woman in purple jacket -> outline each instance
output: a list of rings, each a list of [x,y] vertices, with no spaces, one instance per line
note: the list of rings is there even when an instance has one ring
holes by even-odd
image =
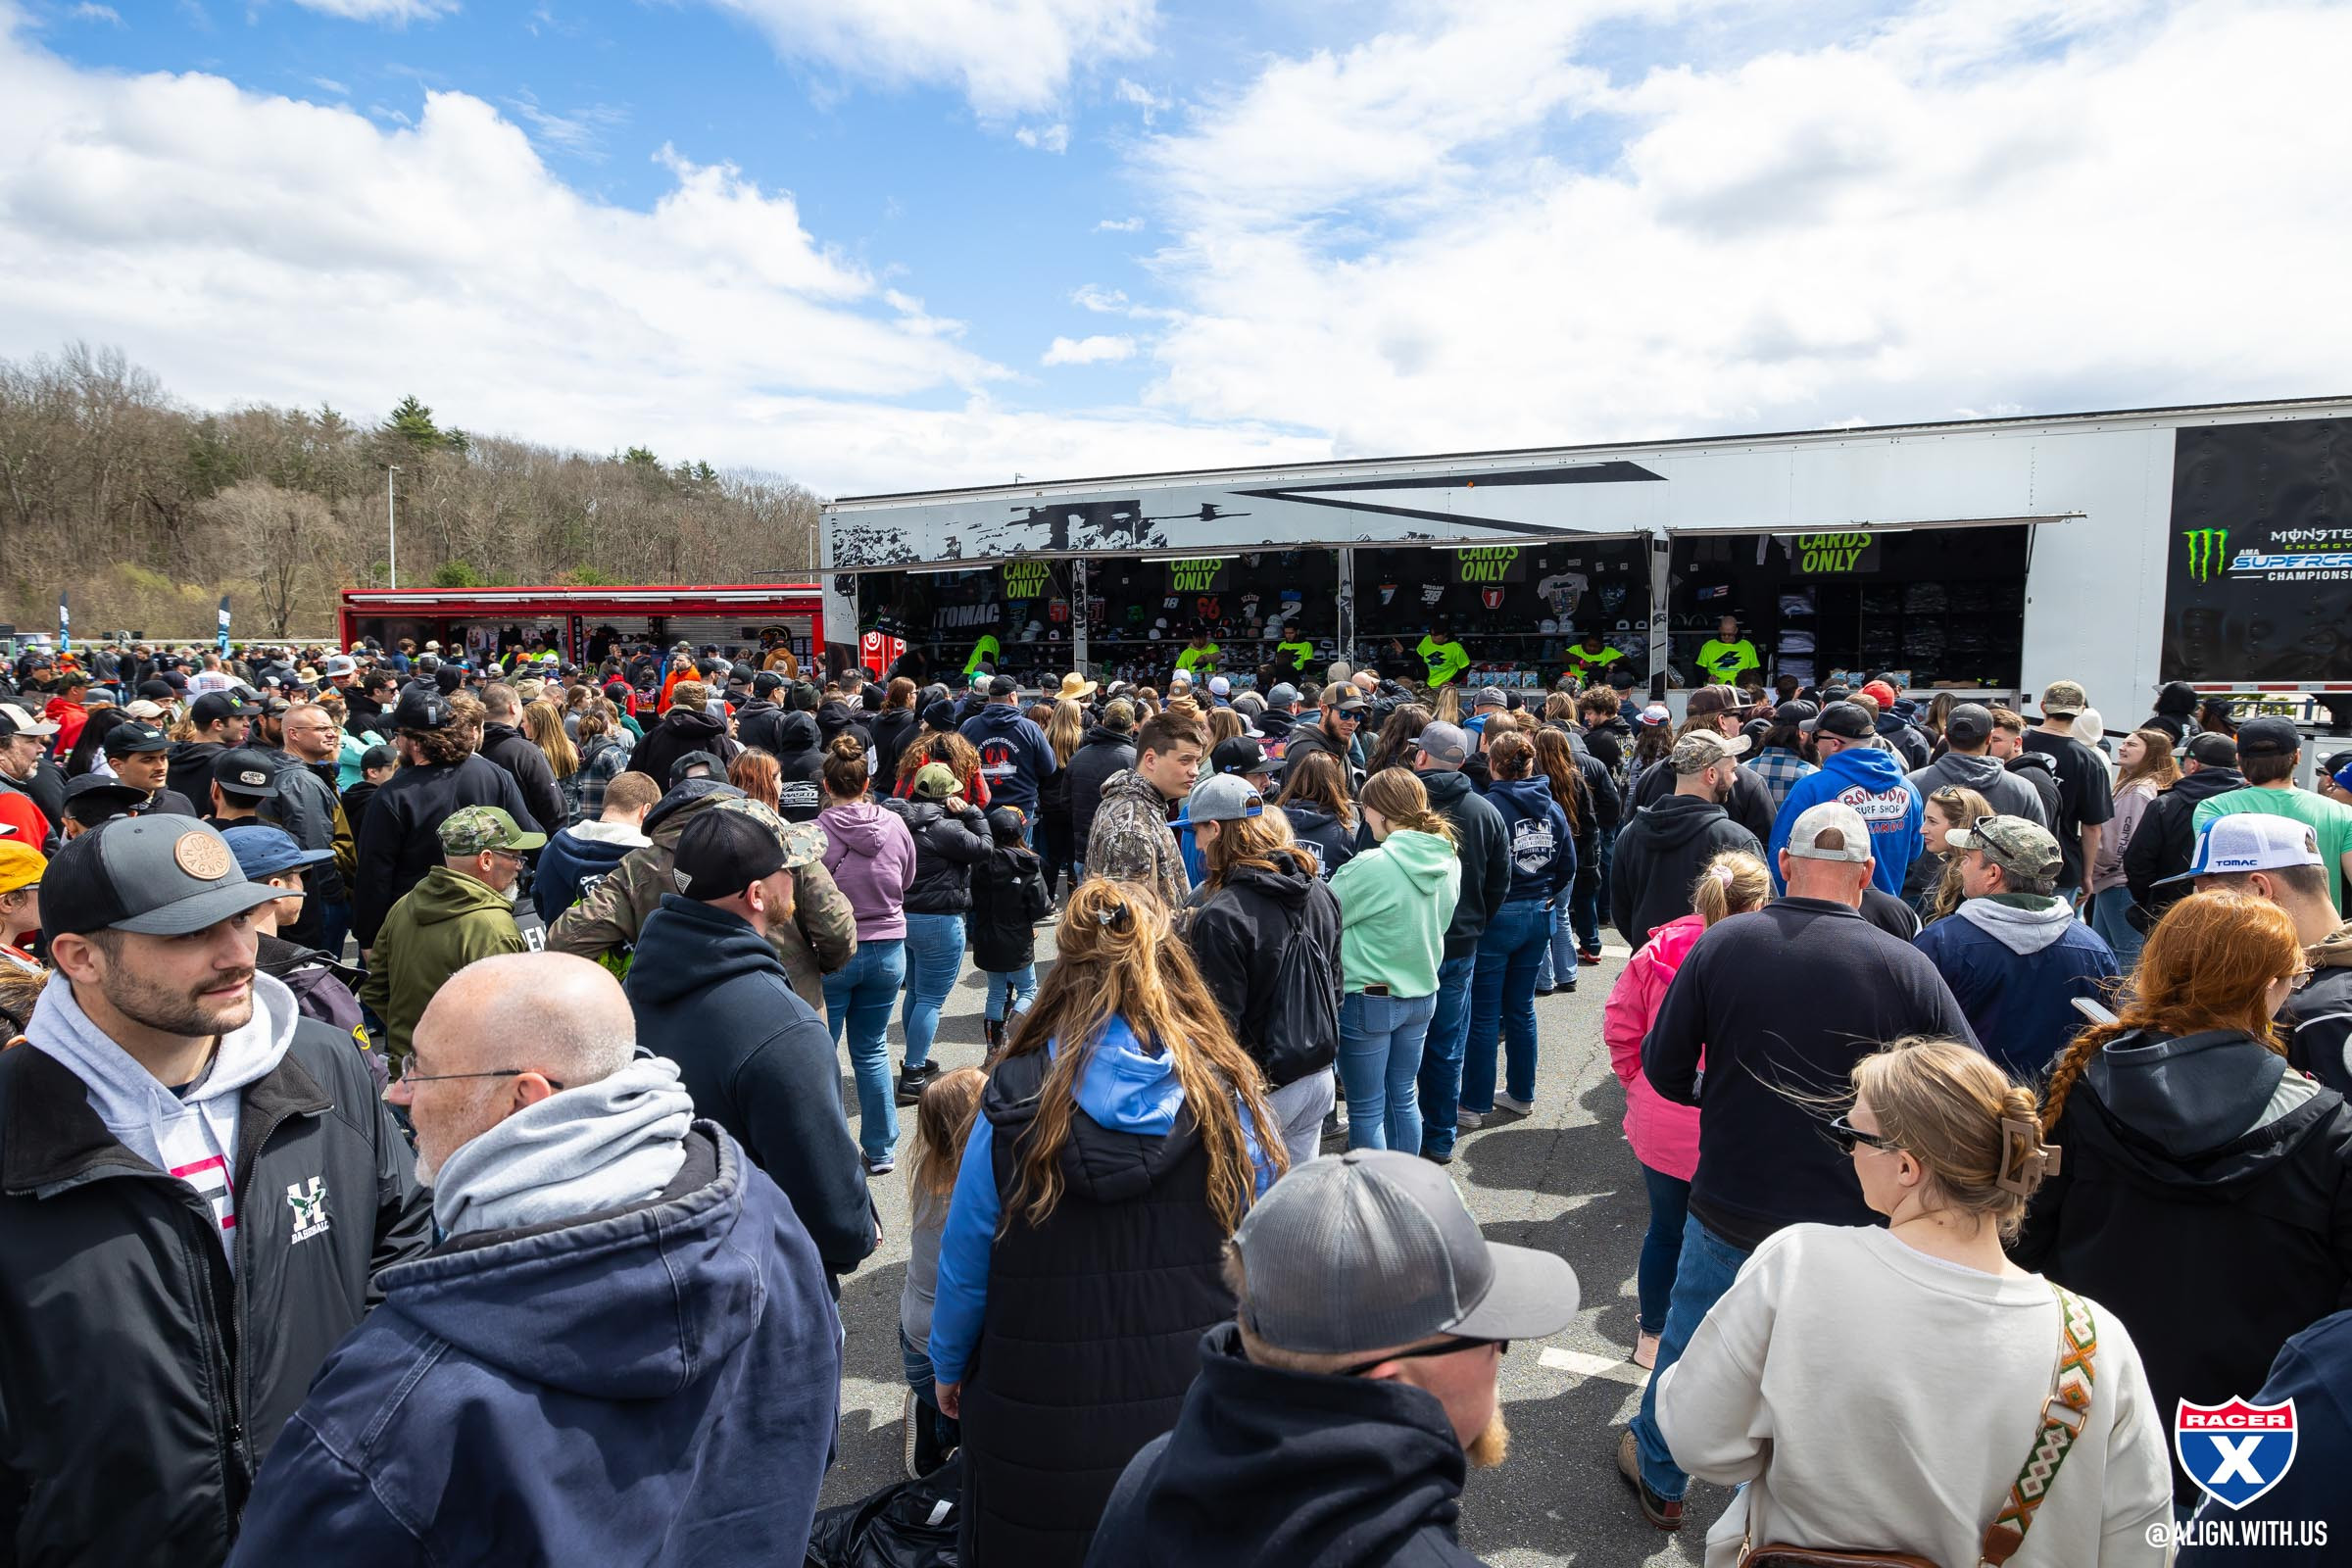
[[[815,820],[828,837],[823,861],[854,907],[858,945],[848,965],[823,979],[828,1020],[837,1046],[847,1031],[859,1106],[859,1143],[869,1175],[893,1171],[898,1130],[886,1037],[889,1016],[906,973],[904,898],[915,879],[916,850],[906,823],[868,799],[870,776],[865,750],[855,734],[846,732],[832,740],[823,760],[821,781],[825,804]]]

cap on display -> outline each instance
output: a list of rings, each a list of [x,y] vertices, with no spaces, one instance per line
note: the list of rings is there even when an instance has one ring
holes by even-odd
[[[1953,850],[1982,852],[1988,861],[2000,867],[2012,882],[2025,882],[2037,887],[2058,875],[2063,859],[2056,838],[2043,827],[2025,818],[1997,814],[1947,833],[1947,843]]]
[[[439,826],[438,836],[445,857],[474,856],[491,850],[527,851],[542,847],[548,841],[543,833],[525,832],[509,812],[500,808],[472,805],[452,812]]]
[[[1487,1241],[1443,1168],[1401,1152],[1358,1150],[1302,1164],[1254,1203],[1234,1238],[1247,1281],[1246,1327],[1268,1346],[1301,1354],[1356,1354],[1408,1346],[1441,1334],[1476,1340],[1540,1339],[1571,1322],[1579,1304],[1578,1281],[1567,1261],[1550,1252]]]
[[[44,929],[52,936],[111,929],[140,934],[183,935],[203,930],[279,896],[278,890],[249,882],[222,835],[207,823],[175,814],[118,817],[64,844],[44,874]]]
[[[2316,831],[2310,824],[2261,811],[2240,811],[2215,818],[2200,835],[2189,869],[2158,881],[2159,886],[2210,875],[2221,875],[2326,863],[2318,846]]]
[[[1821,803],[1801,812],[1793,824],[1784,851],[1793,858],[1855,862],[1873,859],[1869,830],[1858,812],[1851,807],[1834,801]]]

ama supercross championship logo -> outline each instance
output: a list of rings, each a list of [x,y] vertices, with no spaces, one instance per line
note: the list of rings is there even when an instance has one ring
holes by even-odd
[[[2290,1469],[2296,1452],[2296,1421],[2294,1401],[2291,1397],[2277,1405],[2256,1406],[2239,1397],[2220,1405],[2199,1405],[2185,1399],[2179,1400],[2176,1422],[2176,1452],[2187,1476],[2210,1496],[2231,1510],[2241,1509],[2274,1488]]]
[[[2200,528],[2183,531],[2188,548],[2188,567],[2191,580],[2201,582],[2210,581],[2222,570],[2228,560],[2229,529]]]

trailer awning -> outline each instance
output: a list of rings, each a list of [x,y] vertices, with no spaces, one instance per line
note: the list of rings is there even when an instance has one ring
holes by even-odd
[[[1664,531],[1674,538],[1718,536],[1762,535],[1781,537],[1839,532],[1880,533],[2010,526],[2035,526],[2081,519],[2085,514],[2078,511],[2058,514],[1926,519],[1821,521],[1797,525],[1763,525],[1752,523],[1690,525],[1669,525]]]

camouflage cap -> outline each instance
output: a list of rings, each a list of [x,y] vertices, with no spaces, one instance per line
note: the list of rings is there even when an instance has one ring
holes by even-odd
[[[441,824],[437,833],[445,856],[469,856],[492,850],[528,851],[546,845],[546,834],[523,831],[512,815],[501,808],[473,805],[452,812]]]
[[[801,823],[788,822],[764,803],[742,797],[723,797],[712,801],[703,809],[748,814],[773,834],[784,854],[782,869],[794,869],[821,860],[829,848],[829,840],[824,830],[814,822]]]
[[[2012,885],[2021,885],[2019,891],[2047,891],[2062,868],[2062,854],[2056,838],[2045,828],[2020,816],[1997,815],[1979,818],[1967,829],[1955,829],[1947,835],[1947,846],[1956,851],[1980,850],[1989,861],[2002,869]]]
[[[960,787],[953,770],[944,763],[927,762],[917,770],[912,780],[910,789],[913,798],[936,801],[943,800],[957,793]]]

